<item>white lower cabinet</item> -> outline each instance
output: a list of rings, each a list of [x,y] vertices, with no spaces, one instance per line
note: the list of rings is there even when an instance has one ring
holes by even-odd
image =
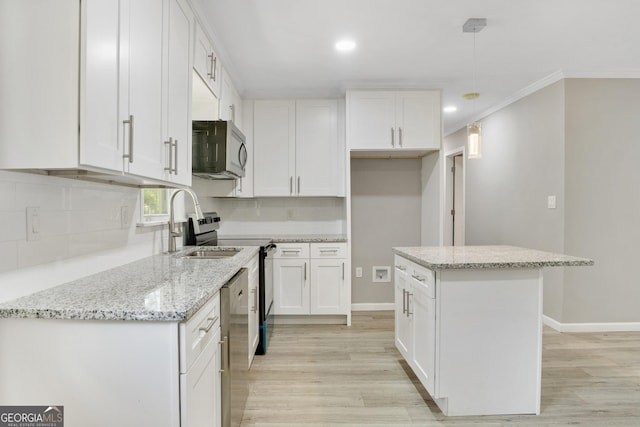
[[[249,293],[248,302],[248,337],[249,335],[248,344],[248,367],[250,367],[257,349],[259,338],[259,269],[259,260],[257,254],[247,265],[246,267],[248,271],[248,289]]]
[[[217,293],[186,322],[169,321],[95,320],[17,318],[0,318],[0,403],[8,405],[22,405],[37,402],[59,402],[68,409],[66,425],[100,427],[127,426],[180,427],[219,427],[221,423],[221,401],[220,300]],[[105,416],[105,407],[117,409]]]
[[[186,322],[179,325],[180,345],[180,427],[219,427],[221,423],[221,378],[220,325],[220,299],[218,294]]]
[[[417,376],[430,394],[434,395],[435,389],[434,375],[435,371],[435,354],[436,350],[435,327],[436,318],[435,311],[435,279],[433,273],[402,258],[396,256],[395,263],[395,342],[397,348],[412,368]]]
[[[278,249],[274,258],[274,300],[275,314],[326,315],[348,315],[350,311],[350,290],[345,279],[346,261],[346,243],[286,243],[277,245]]]

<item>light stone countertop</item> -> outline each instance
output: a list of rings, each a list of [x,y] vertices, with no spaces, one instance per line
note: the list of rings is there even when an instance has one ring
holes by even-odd
[[[522,268],[559,267],[572,266],[590,266],[594,264],[594,260],[566,255],[512,246],[447,246],[443,247],[393,247],[393,252],[432,270],[443,269],[499,269]]]
[[[15,300],[0,304],[0,318],[35,318],[58,319],[99,320],[174,321],[183,321],[188,319],[213,296],[226,283],[258,253],[259,247],[241,247],[242,251],[233,257],[224,259],[188,259],[183,256],[197,248],[189,247],[172,254],[162,254],[150,257],[29,295]]]
[[[248,238],[255,239],[268,239],[273,240],[274,243],[337,243],[347,242],[347,237],[343,234],[285,234],[287,235],[279,234],[273,234],[257,235],[251,234],[253,235],[218,235],[219,239],[244,239]]]

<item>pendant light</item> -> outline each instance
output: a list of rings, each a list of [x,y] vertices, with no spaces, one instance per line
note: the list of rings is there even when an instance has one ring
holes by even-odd
[[[476,106],[475,101],[480,95],[476,90],[476,33],[480,32],[486,25],[486,18],[469,18],[463,26],[463,32],[468,33],[473,33],[473,92],[464,94],[464,98],[474,102],[473,109],[473,114],[475,117],[476,111]],[[474,122],[467,125],[467,157],[471,159],[482,158],[482,127],[480,122]]]

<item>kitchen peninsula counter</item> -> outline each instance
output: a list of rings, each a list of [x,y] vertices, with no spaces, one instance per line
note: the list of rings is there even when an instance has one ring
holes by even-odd
[[[234,257],[222,259],[189,259],[184,255],[197,248],[189,247],[175,253],[152,256],[7,302],[0,304],[0,318],[36,318],[45,319],[167,321],[178,322],[187,320],[215,294],[230,279],[258,253],[258,247],[245,247]]]
[[[539,414],[541,397],[543,269],[550,267],[576,267],[593,265],[593,260],[511,246],[463,246],[459,247],[394,247],[395,343],[397,348],[443,413],[448,416],[518,414]]]

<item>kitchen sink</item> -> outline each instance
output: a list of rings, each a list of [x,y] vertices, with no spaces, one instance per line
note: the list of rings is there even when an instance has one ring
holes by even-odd
[[[226,248],[222,249],[218,248],[208,248],[204,249],[202,248],[190,252],[184,255],[183,258],[198,259],[221,259],[230,258],[238,254],[242,249],[232,248]]]

